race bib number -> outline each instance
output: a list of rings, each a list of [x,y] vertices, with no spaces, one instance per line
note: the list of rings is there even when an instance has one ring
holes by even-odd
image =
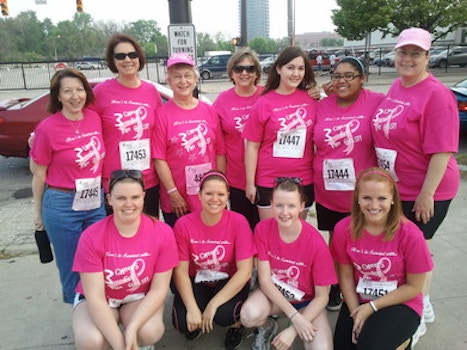
[[[277,134],[277,139],[273,146],[273,156],[283,158],[302,158],[304,154],[306,139],[306,128],[297,128],[297,129],[286,131],[279,131]]]
[[[207,282],[214,282],[227,279],[229,276],[226,272],[209,270],[198,270],[196,274],[194,282],[196,283]]]
[[[149,169],[150,165],[150,145],[149,139],[140,139],[142,140],[127,141],[123,141],[119,143],[121,166],[122,164],[122,169],[133,169],[143,171]]]
[[[280,280],[277,276],[273,274],[271,277],[272,281],[276,287],[283,295],[283,296],[287,298],[287,300],[294,300],[301,301],[305,293],[302,291]]]
[[[187,166],[185,168],[186,189],[187,195],[197,195],[199,191],[199,186],[202,178],[208,171],[212,169],[211,163],[205,163],[203,164]]]
[[[101,206],[101,176],[94,178],[79,179],[75,180],[76,193],[75,194],[72,207],[72,210],[77,211],[82,211],[95,209]]]
[[[399,181],[397,175],[395,171],[395,164],[397,156],[397,151],[389,149],[381,148],[376,147],[375,149],[377,158],[378,166],[383,169],[391,173],[391,174],[396,182],[398,182]]]
[[[397,281],[373,281],[361,278],[360,277],[357,286],[356,291],[362,299],[367,300],[375,300],[380,297],[385,295],[397,289]]]
[[[353,191],[355,186],[356,178],[355,172],[354,163],[352,158],[347,158],[343,159],[325,159],[323,162],[323,177],[326,190],[335,191]]]

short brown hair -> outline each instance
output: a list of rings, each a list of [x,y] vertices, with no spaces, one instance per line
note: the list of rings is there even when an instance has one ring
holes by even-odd
[[[229,77],[231,81],[235,84],[235,82],[232,77],[233,73],[233,67],[237,65],[245,58],[250,59],[255,67],[256,71],[256,78],[254,83],[256,86],[261,77],[261,68],[259,60],[256,53],[252,50],[248,48],[240,48],[231,56],[227,63],[227,72]]]
[[[107,45],[106,52],[106,56],[105,54],[107,64],[110,71],[114,73],[118,73],[117,67],[116,67],[113,55],[114,55],[114,51],[116,46],[121,43],[128,43],[132,44],[138,54],[139,64],[140,62],[139,72],[144,68],[146,61],[144,56],[144,52],[140,44],[131,36],[126,34],[116,33],[110,39]]]
[[[47,110],[51,113],[55,113],[62,110],[63,106],[59,99],[60,90],[61,86],[61,82],[63,78],[75,78],[80,80],[85,90],[86,94],[86,99],[84,107],[86,107],[91,104],[95,102],[95,97],[93,91],[84,74],[78,70],[73,68],[66,68],[60,70],[55,73],[50,82],[50,96],[48,105]]]

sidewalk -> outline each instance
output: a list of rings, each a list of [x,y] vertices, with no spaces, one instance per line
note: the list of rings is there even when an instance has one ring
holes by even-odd
[[[31,221],[32,205],[31,198],[1,202],[0,211],[0,308],[2,316],[0,323],[1,350],[19,350],[34,349],[49,350],[74,349],[73,336],[71,328],[71,306],[62,303],[57,269],[54,264],[40,264],[34,241]],[[429,331],[420,340],[415,349],[420,350],[467,350],[467,277],[467,242],[466,238],[467,216],[467,177],[464,172],[464,176],[459,193],[452,203],[447,217],[435,236],[431,244],[431,249],[434,255],[435,267],[431,297],[436,313],[436,323],[426,325]],[[194,350],[209,349],[223,349],[223,342],[226,329],[217,327],[212,334],[204,335],[191,343],[173,329],[170,314],[173,295],[168,294],[164,317],[167,330],[160,342],[156,345],[155,349],[190,349]],[[384,89],[394,78],[392,77],[377,79],[371,75],[368,87],[379,86]],[[250,349],[253,338],[250,329],[240,349]],[[205,83],[202,87],[215,93],[219,93],[219,86]],[[461,78],[457,76],[445,76],[444,82],[449,85]],[[332,326],[338,313],[329,313]],[[301,349],[300,344],[295,344],[294,349]],[[226,82],[224,88],[232,85]]]

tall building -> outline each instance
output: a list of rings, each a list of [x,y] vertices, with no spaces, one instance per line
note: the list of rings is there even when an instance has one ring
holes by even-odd
[[[269,4],[269,0],[246,0],[247,20],[247,39],[250,40],[258,37],[269,38],[270,36]],[[239,0],[239,8],[241,12],[241,0]]]

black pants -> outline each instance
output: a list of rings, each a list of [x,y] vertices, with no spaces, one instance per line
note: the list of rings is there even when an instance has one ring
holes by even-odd
[[[411,212],[415,202],[413,201],[402,201],[402,205],[404,214],[407,218],[413,222],[420,228],[423,233],[426,240],[432,239],[435,233],[443,221],[447,214],[451,201],[452,200],[447,200],[443,201],[434,201],[434,215],[426,225],[421,221],[417,221],[415,218],[415,212]]]
[[[247,283],[241,291],[231,299],[219,307],[214,317],[214,323],[222,327],[226,327],[231,326],[239,320],[241,307],[247,298],[249,291],[249,283]],[[194,279],[191,277],[192,286],[199,309],[203,312],[211,299],[228,283],[229,279],[218,282],[214,284],[198,283],[194,283]],[[177,290],[175,290],[175,293],[172,312],[172,322],[175,328],[180,332],[186,334],[188,331],[186,320],[186,308]]]
[[[253,204],[246,198],[245,191],[243,190],[231,187],[230,190],[230,204],[232,210],[241,214],[245,216],[249,223],[251,230],[254,230],[254,228],[259,221],[259,215],[257,205]]]
[[[413,335],[417,329],[420,323],[420,316],[412,309],[404,304],[396,305],[383,308],[370,316],[366,321],[362,329],[356,345],[352,343],[352,336],[353,320],[350,316],[349,309],[344,302],[339,314],[334,335],[334,350],[394,350]]]

